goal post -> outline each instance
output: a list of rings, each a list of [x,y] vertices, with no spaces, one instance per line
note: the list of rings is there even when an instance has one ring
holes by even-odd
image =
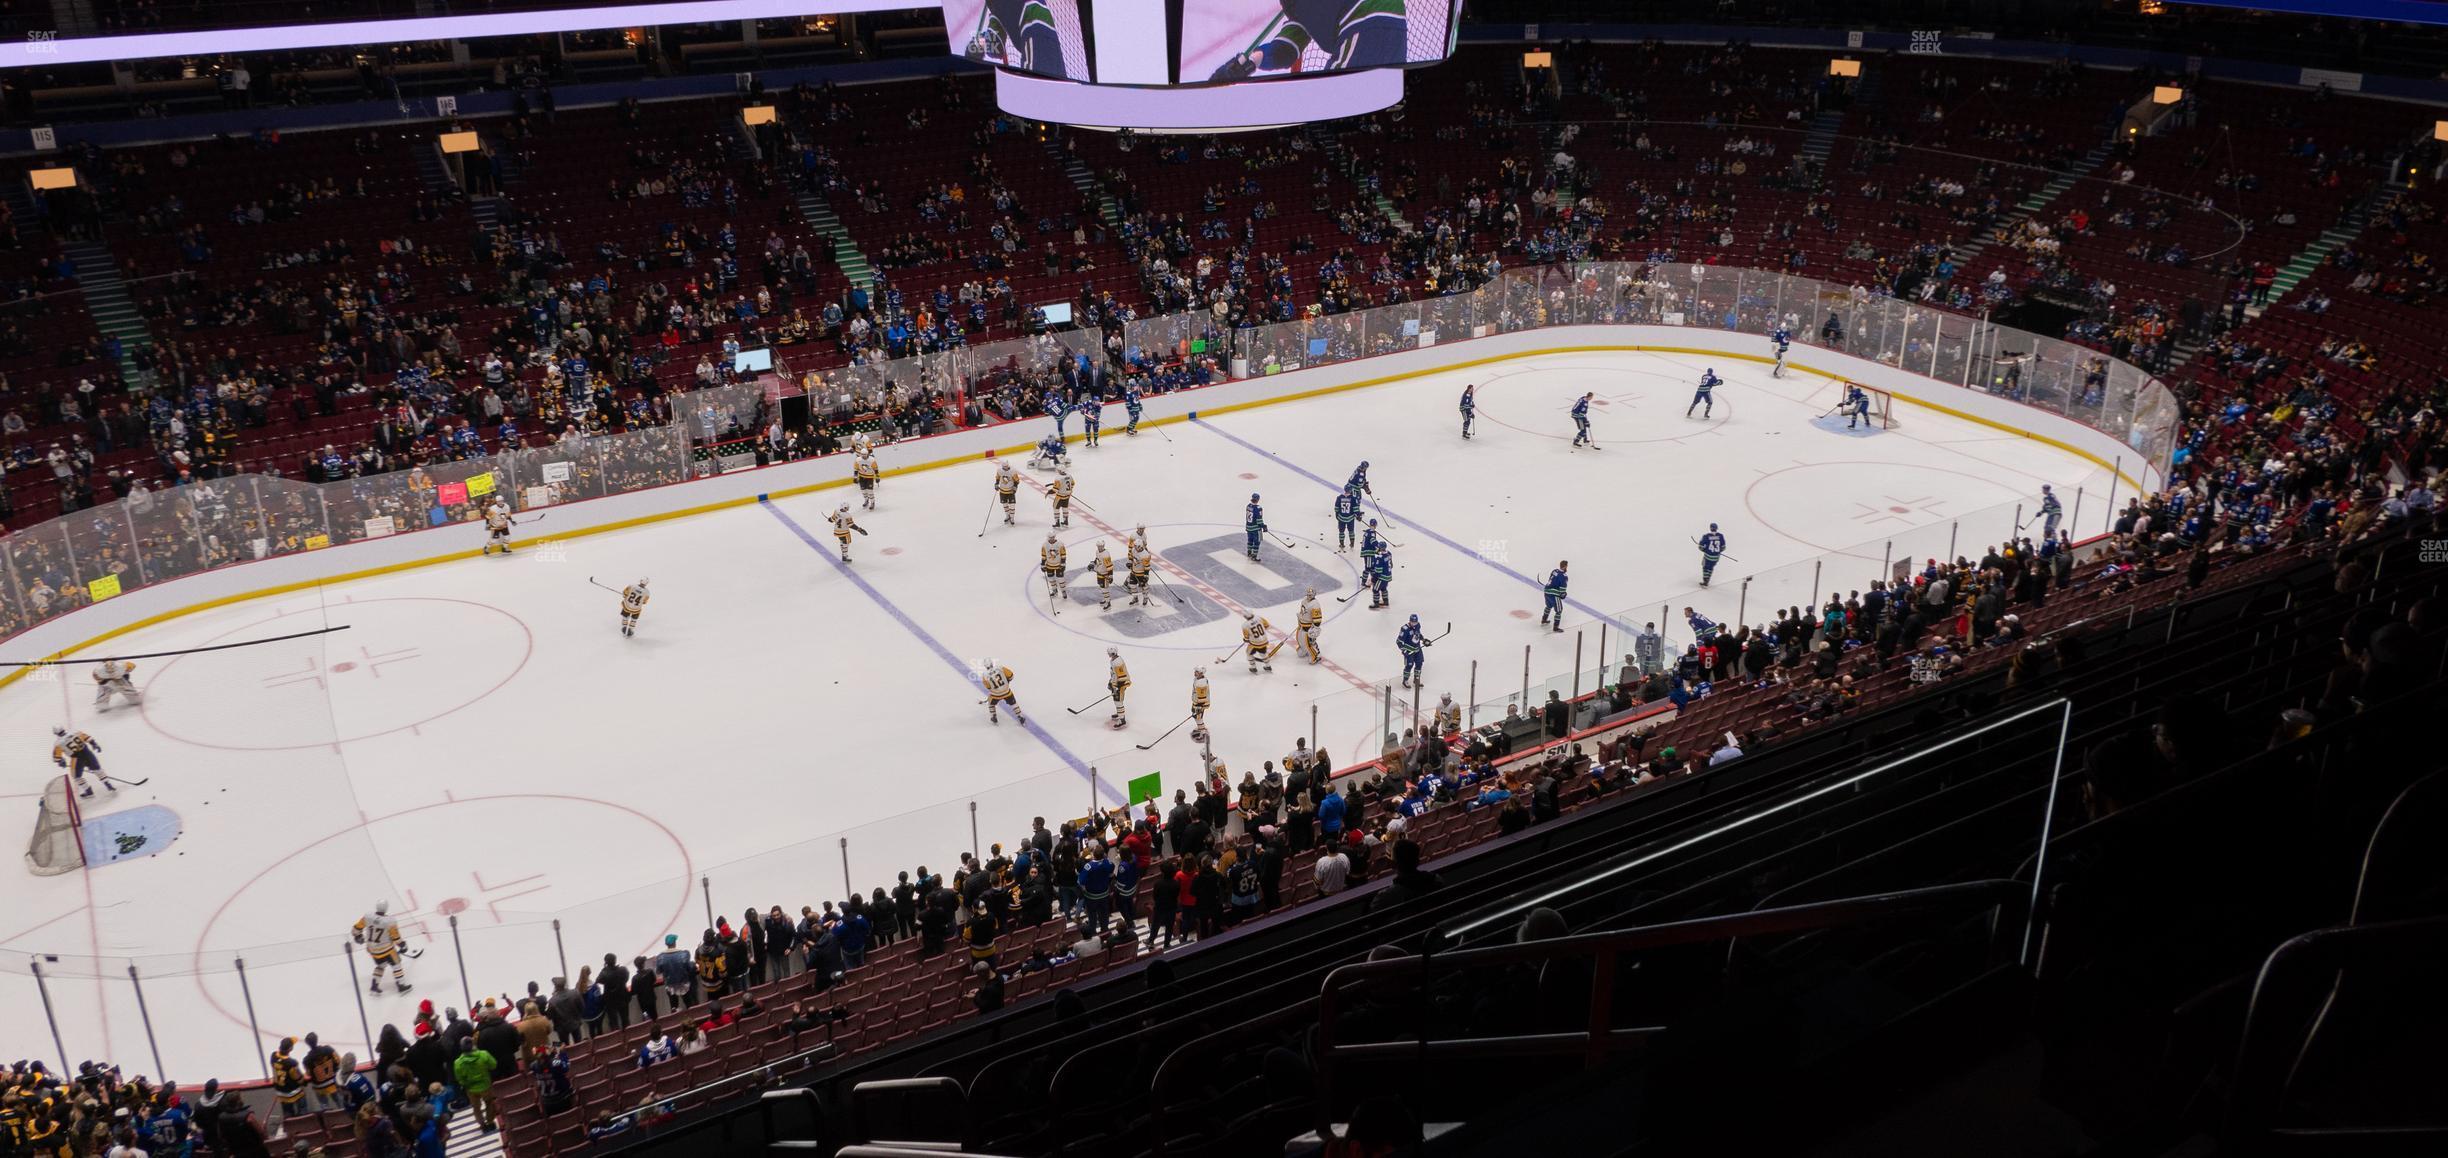
[[[1898,425],[1894,415],[1893,396],[1888,392],[1864,383],[1840,379],[1841,391],[1836,411],[1841,416],[1850,416],[1844,405],[1844,400],[1849,399],[1853,391],[1859,390],[1868,400],[1867,419],[1877,429],[1892,429]]]
[[[26,853],[27,870],[34,875],[47,876],[67,873],[85,868],[82,839],[82,817],[67,775],[52,776],[41,794],[36,825]]]

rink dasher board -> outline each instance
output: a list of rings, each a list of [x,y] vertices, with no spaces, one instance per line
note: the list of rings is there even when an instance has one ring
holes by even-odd
[[[1142,427],[1169,424],[1522,358],[1583,353],[1662,353],[1774,362],[1772,343],[1762,336],[1653,325],[1575,325],[1488,335],[1330,365],[1244,379],[1143,399]],[[9,641],[15,653],[63,663],[117,636],[213,608],[478,556],[487,532],[478,520],[234,565],[141,588],[27,629]],[[2114,472],[2123,486],[2147,493],[2159,485],[2159,473],[2116,437],[2061,416],[1853,355],[1813,348],[1813,363],[1787,358],[1787,368],[1884,389],[1897,400],[2048,445]],[[551,531],[516,542],[571,539],[850,485],[853,455],[837,454],[556,505]],[[876,447],[880,467],[886,477],[1025,454],[1056,428],[1053,419],[1040,417]],[[21,679],[31,667],[0,674],[0,688]],[[1720,345],[1692,345],[1702,336],[1723,339]]]

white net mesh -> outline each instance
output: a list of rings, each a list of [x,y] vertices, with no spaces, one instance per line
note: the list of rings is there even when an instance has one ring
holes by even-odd
[[[35,875],[48,876],[74,871],[84,866],[78,809],[65,775],[50,778],[40,797],[40,805],[34,830],[26,855],[27,870]]]

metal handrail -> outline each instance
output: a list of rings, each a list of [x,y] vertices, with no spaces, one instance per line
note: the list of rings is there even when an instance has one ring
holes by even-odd
[[[1317,1067],[1319,1128],[1331,1130],[1337,1061],[1373,1056],[1384,1043],[1335,1043],[1335,1026],[1345,990],[1381,980],[1415,980],[1461,968],[1594,957],[1585,1026],[1580,1032],[1447,1040],[1436,1043],[1440,1052],[1455,1060],[1502,1056],[1580,1054],[1590,1067],[1645,1036],[1642,1031],[1619,1031],[1610,1026],[1617,961],[1623,954],[1726,939],[1822,929],[1905,915],[2006,908],[2026,894],[2021,882],[1991,879],[1757,911],[1692,919],[1632,929],[1348,964],[1330,971],[1320,986]],[[1415,1050],[1431,1044],[1424,1035],[1410,1043]]]
[[[2448,950],[2448,916],[2314,930],[2291,938],[2271,952],[2257,975],[2237,1049],[2223,1135],[2244,1148],[2279,1136],[2311,1146],[2314,1142],[2332,1152],[2359,1139],[2400,1150],[2417,1138],[2448,1139],[2448,1126],[2281,1126],[2275,1123],[2304,1058],[2330,1012],[2343,970],[2360,965],[2379,965],[2428,979]]]

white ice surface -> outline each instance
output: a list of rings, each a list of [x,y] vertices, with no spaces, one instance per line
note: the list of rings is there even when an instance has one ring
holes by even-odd
[[[0,750],[19,754],[1,787],[31,813],[56,723],[93,732],[113,773],[152,781],[91,804],[91,816],[145,803],[176,811],[182,832],[163,853],[53,878],[0,873],[0,1023],[13,1057],[53,1054],[31,966],[40,962],[67,1053],[157,1073],[141,1020],[148,1013],[170,1078],[254,1078],[265,1047],[248,1029],[248,995],[265,1039],[310,1030],[366,1054],[343,944],[353,919],[387,896],[421,948],[415,996],[463,1004],[446,915],[453,912],[475,993],[518,992],[561,971],[555,917],[570,969],[702,930],[708,890],[717,913],[841,897],[844,857],[867,890],[920,862],[945,870],[971,845],[972,801],[982,842],[1017,839],[1031,816],[1072,817],[1131,777],[1161,770],[1167,795],[1197,768],[1188,728],[1138,751],[1186,714],[1191,667],[1208,664],[1215,748],[1237,777],[1311,729],[1343,765],[1374,749],[1403,616],[1452,633],[1429,652],[1427,704],[1441,691],[1495,705],[1520,690],[1526,645],[1533,681],[1570,680],[1577,639],[1594,685],[1602,614],[1616,656],[1621,628],[1694,603],[1720,620],[1806,600],[1818,556],[1825,589],[1866,587],[1883,557],[1940,555],[1955,522],[1966,554],[1998,539],[2043,483],[2088,491],[2087,527],[2105,518],[2106,470],[2045,445],[1906,405],[1898,430],[1850,434],[1821,421],[1835,386],[1726,361],[1713,420],[1684,417],[1702,357],[1599,353],[1540,356],[1121,435],[1117,407],[1100,448],[1073,447],[1081,510],[1065,535],[1074,570],[1143,521],[1166,565],[1158,608],[1099,611],[1091,598],[1051,616],[1034,561],[1049,524],[1046,501],[1024,490],[1019,528],[989,524],[989,465],[889,477],[845,572],[824,516],[856,492],[839,489],[201,612],[109,641],[109,654],[182,648],[347,624],[316,639],[139,663],[145,705],[97,714],[81,667],[0,690]],[[1392,611],[1356,599],[1356,557],[1331,551],[1333,491],[1364,457],[1398,549]],[[1329,671],[1282,654],[1269,675],[1211,662],[1234,646],[1245,603],[1286,629],[1305,581],[1322,586]],[[968,672],[985,656],[1011,667],[1032,727],[989,726]],[[1108,729],[1102,695],[1107,644],[1121,647],[1135,677],[1128,730]],[[1537,628],[1538,580],[1568,557],[1575,607],[1561,635]],[[1253,491],[1293,550],[1269,540],[1255,565],[1239,555],[1242,508]],[[614,588],[647,575],[655,595],[636,639],[617,634]],[[1719,522],[1732,556],[1703,594],[1691,538]],[[1598,451],[1571,449],[1570,401],[1592,390]],[[1465,380],[1479,383],[1479,436],[1459,440],[1456,399]],[[409,1021],[415,998],[369,998],[371,1024]]]

